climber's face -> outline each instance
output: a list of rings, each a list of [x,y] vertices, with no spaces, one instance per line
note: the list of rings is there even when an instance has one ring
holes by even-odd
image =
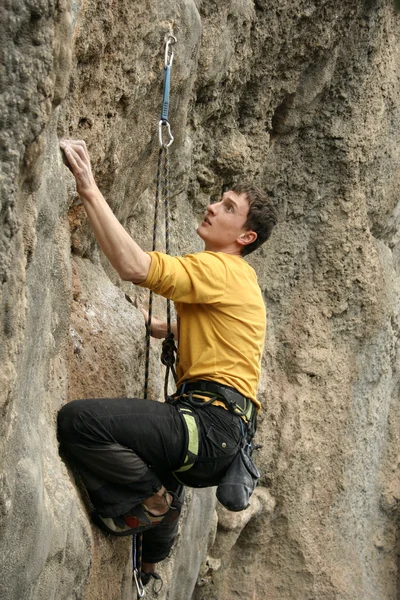
[[[209,205],[204,219],[197,228],[197,232],[205,244],[205,250],[240,255],[244,245],[251,243],[256,239],[257,235],[255,232],[247,230],[245,226],[249,209],[249,204],[245,193],[237,194],[231,190],[224,193],[220,201]]]

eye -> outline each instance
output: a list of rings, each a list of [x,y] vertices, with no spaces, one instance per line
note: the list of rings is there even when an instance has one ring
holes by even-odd
[[[227,204],[226,209],[229,212],[233,212],[233,205],[229,204]]]

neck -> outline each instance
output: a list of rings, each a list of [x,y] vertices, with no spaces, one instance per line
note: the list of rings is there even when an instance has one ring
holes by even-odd
[[[235,248],[233,247],[221,248],[212,246],[205,244],[204,251],[208,251],[217,253],[218,252],[227,254],[235,256],[242,257],[240,249]]]

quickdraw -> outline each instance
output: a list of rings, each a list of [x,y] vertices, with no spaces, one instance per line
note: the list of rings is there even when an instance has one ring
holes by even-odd
[[[169,106],[170,88],[171,69],[174,55],[173,47],[177,40],[174,35],[170,35],[167,40],[165,48],[164,71],[164,77],[163,94],[161,118],[159,122],[159,139],[160,147],[164,146],[168,148],[174,141],[168,119]],[[169,137],[169,141],[165,144],[164,144],[162,135],[163,127],[166,127]]]

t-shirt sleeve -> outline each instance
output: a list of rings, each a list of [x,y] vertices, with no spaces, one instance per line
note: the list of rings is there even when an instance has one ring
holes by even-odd
[[[149,252],[151,263],[148,275],[145,281],[139,285],[145,287],[160,295],[177,302],[188,303],[218,303],[223,298],[226,286],[226,267],[223,261],[219,258],[217,253],[204,252],[187,255],[183,257],[174,257],[158,252]]]

